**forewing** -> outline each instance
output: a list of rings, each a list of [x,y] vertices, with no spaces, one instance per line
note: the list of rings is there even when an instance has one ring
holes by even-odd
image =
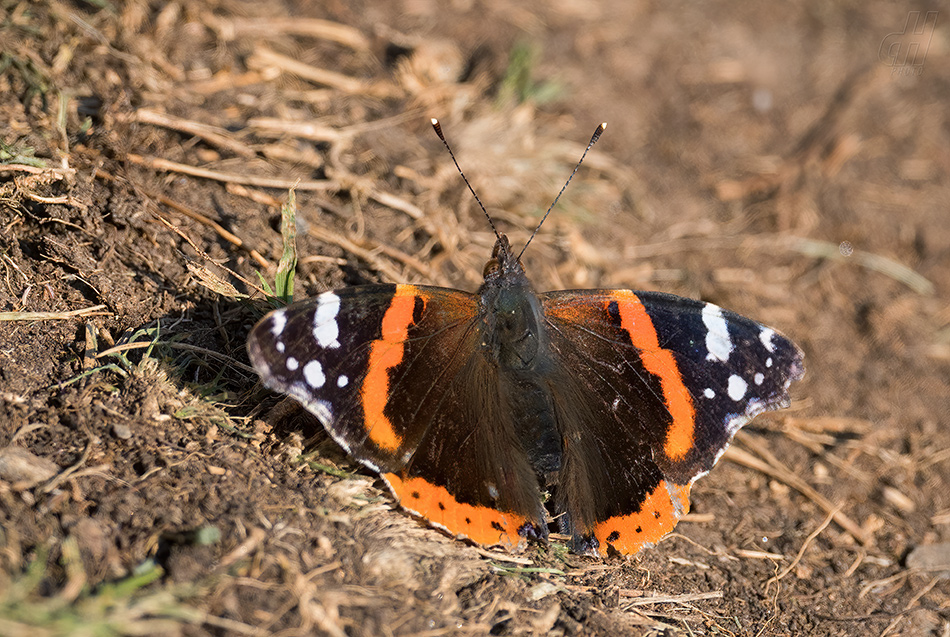
[[[460,349],[470,336],[478,304],[475,296],[454,290],[404,285],[374,285],[353,287],[327,293],[267,314],[252,330],[248,343],[249,357],[268,388],[291,395],[317,416],[337,442],[356,458],[377,471],[401,469],[422,438],[428,423],[419,413],[419,406],[431,401],[432,392],[444,374],[459,366]],[[403,405],[406,399],[417,401],[420,405]],[[390,397],[400,397],[398,405]]]

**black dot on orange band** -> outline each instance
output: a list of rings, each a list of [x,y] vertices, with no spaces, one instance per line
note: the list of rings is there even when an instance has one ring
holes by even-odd
[[[440,501],[439,500],[438,505],[439,509],[444,511],[446,508],[444,504]]]
[[[410,493],[410,497],[414,499],[420,499],[420,493],[417,491],[413,491]]]
[[[465,517],[464,520],[464,521],[466,525],[470,525],[471,524],[471,520],[469,517]]]
[[[642,529],[639,525],[635,530],[635,533],[639,534],[642,533]]]
[[[607,542],[615,542],[620,539],[620,534],[616,529],[609,534],[607,538]]]
[[[655,511],[654,514],[655,519],[659,519],[661,518],[661,514],[659,511]]]
[[[496,521],[492,521],[491,523],[491,527],[496,530],[500,532],[504,532],[504,528],[501,524]]]

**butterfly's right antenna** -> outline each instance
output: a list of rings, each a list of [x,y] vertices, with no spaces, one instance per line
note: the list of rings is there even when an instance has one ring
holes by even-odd
[[[501,240],[501,236],[495,226],[491,217],[477,195],[458,163],[451,148],[445,138],[442,131],[440,123],[437,119],[433,118],[431,120],[433,128],[445,146],[457,168],[459,173],[480,207],[486,216],[491,227],[497,239]]]
[[[607,126],[606,122],[599,125],[593,134],[585,150],[573,171],[553,202],[537,225],[534,231],[522,249],[518,256],[519,260],[529,245],[552,210],[571,181],[592,147],[598,140]]]

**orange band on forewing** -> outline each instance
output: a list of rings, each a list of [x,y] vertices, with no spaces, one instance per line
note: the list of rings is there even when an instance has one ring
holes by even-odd
[[[389,370],[402,363],[405,348],[404,343],[408,337],[408,329],[412,322],[417,295],[415,287],[408,285],[397,285],[394,295],[383,318],[381,330],[381,338],[372,342],[368,362],[367,373],[362,385],[361,394],[365,423],[369,439],[377,446],[387,451],[396,451],[403,440],[396,432],[391,421],[383,412],[388,400],[390,387]]]
[[[600,553],[606,556],[609,552],[608,546],[622,554],[635,554],[647,543],[654,544],[675,527],[680,517],[689,511],[689,485],[682,485],[661,481],[654,491],[647,495],[638,512],[622,516],[615,516],[594,526],[594,536],[598,539]]]
[[[505,513],[483,506],[475,506],[459,502],[443,487],[431,483],[421,478],[412,478],[404,479],[392,473],[382,475],[403,507],[423,517],[431,523],[446,530],[455,535],[465,537],[479,544],[488,546],[500,544],[510,549],[521,548],[526,541],[518,532],[527,522],[527,518],[511,513]]]
[[[684,384],[676,362],[671,351],[661,348],[651,318],[634,292],[624,290],[614,292],[612,296],[621,298],[618,302],[622,328],[629,332],[632,344],[640,350],[642,363],[646,370],[660,379],[664,402],[672,417],[672,425],[665,442],[664,452],[672,460],[679,460],[685,457],[694,444],[695,410],[691,395]]]

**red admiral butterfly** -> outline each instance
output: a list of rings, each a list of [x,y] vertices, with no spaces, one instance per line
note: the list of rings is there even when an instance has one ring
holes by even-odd
[[[775,330],[711,304],[661,293],[620,290],[534,291],[506,236],[496,233],[497,240],[477,293],[419,285],[364,285],[330,292],[270,313],[250,332],[249,357],[269,388],[291,395],[319,418],[331,436],[357,460],[380,474],[402,506],[452,534],[482,544],[521,549],[528,540],[548,537],[548,516],[542,493],[550,489],[557,527],[572,538],[571,549],[582,554],[632,554],[668,533],[688,509],[690,484],[712,468],[738,430],[760,412],[789,406],[788,386],[804,374],[803,355],[795,344]]]

